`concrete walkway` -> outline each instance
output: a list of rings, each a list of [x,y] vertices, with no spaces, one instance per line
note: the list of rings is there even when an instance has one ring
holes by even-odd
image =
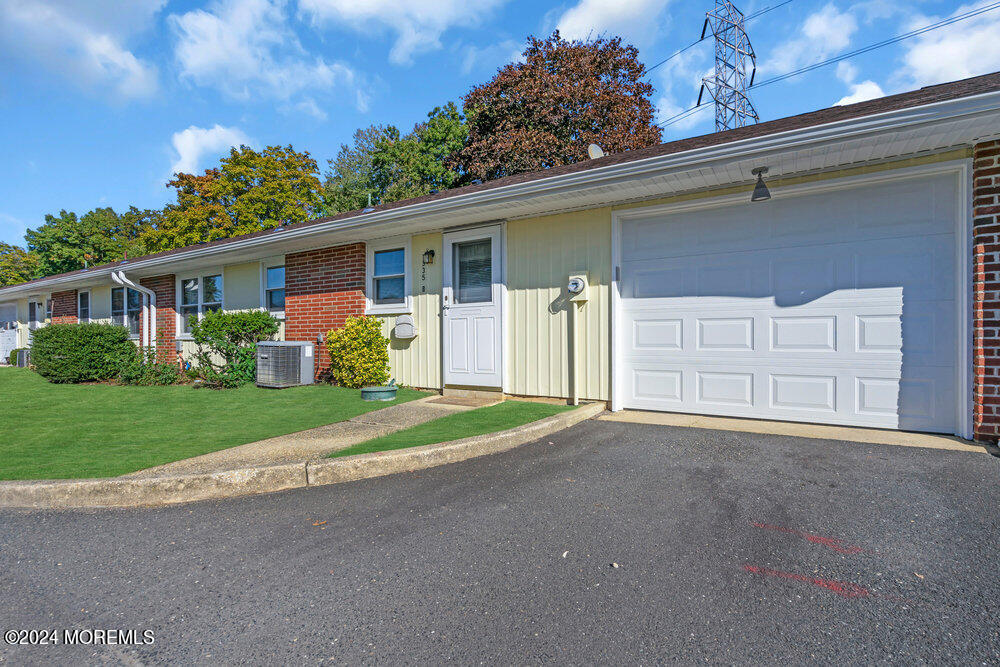
[[[334,451],[447,415],[489,405],[496,401],[455,401],[435,395],[362,414],[352,419],[218,451],[138,471],[122,477],[148,477],[179,474],[193,474],[264,465],[317,460]]]

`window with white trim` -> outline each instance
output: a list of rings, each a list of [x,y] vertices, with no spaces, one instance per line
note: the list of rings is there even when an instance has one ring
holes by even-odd
[[[373,252],[373,301],[376,305],[395,304],[401,304],[405,302],[405,248],[393,248],[392,249],[378,250]]]
[[[81,291],[77,293],[78,307],[77,317],[79,322],[85,323],[90,321],[90,291]]]
[[[409,239],[395,238],[368,245],[367,258],[367,312],[374,314],[393,314],[410,312],[411,306],[410,290],[411,278],[411,263]]]
[[[180,282],[179,296],[180,300],[178,312],[181,318],[180,330],[182,334],[189,334],[191,330],[189,318],[193,316],[200,320],[206,312],[221,310],[223,301],[223,288],[222,277],[221,273],[197,277],[184,278]]]
[[[285,309],[285,268],[282,264],[281,266],[270,266],[265,268],[265,306],[269,312],[276,314],[283,314]]]
[[[130,288],[114,287],[111,291],[111,309],[112,323],[128,327],[131,337],[136,338],[140,336],[142,315],[143,295],[138,291]]]

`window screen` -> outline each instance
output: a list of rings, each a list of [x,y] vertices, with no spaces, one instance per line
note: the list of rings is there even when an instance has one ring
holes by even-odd
[[[471,303],[490,302],[492,298],[492,256],[490,239],[454,244],[455,303]]]

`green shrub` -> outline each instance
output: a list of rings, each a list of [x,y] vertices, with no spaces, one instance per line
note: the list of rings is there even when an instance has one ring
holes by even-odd
[[[16,348],[10,351],[8,358],[8,362],[11,366],[15,366],[17,363],[17,358],[19,351],[26,348]]]
[[[238,311],[232,312],[212,311],[204,314],[202,320],[190,319],[192,337],[198,348],[195,356],[196,362],[195,369],[199,377],[206,385],[217,388],[231,388],[255,380],[255,345],[260,341],[272,339],[280,330],[280,324],[270,313],[259,311]]]
[[[131,342],[128,329],[123,326],[93,323],[79,324],[54,324],[35,330],[32,335],[31,352],[32,365],[38,373],[53,383],[74,383],[92,381],[105,381],[116,377],[123,362],[137,354],[136,346]]]
[[[328,332],[326,341],[331,360],[330,375],[332,380],[342,386],[356,388],[371,385],[383,385],[389,380],[389,356],[388,351],[389,339],[382,334],[380,320],[368,317],[349,317],[342,328]]]
[[[158,360],[154,349],[147,349],[144,354],[136,354],[123,361],[118,374],[118,381],[122,384],[144,386],[164,386],[178,384],[181,380],[182,376],[177,363]]]

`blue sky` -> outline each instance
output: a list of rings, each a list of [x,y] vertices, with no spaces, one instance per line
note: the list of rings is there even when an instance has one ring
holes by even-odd
[[[640,49],[640,57],[650,66],[698,37],[710,0],[570,0],[564,3],[520,0],[169,0],[0,0],[0,146],[0,241],[21,243],[24,231],[63,208],[81,213],[98,206],[158,208],[172,198],[164,185],[173,170],[203,170],[234,144],[289,144],[310,151],[322,166],[357,129],[373,123],[392,123],[406,131],[434,107],[460,96],[518,55],[528,34],[544,35],[559,27],[565,36],[620,35]],[[1000,69],[1000,9],[979,17],[755,91],[752,99],[763,121],[854,100],[860,100]],[[758,77],[765,79],[984,4],[988,2],[795,0],[750,23],[749,32],[758,57]],[[700,79],[713,66],[709,40],[650,74],[660,121],[694,104]],[[666,129],[664,141],[713,130],[710,109]],[[745,15],[777,3],[781,0],[738,0]]]

